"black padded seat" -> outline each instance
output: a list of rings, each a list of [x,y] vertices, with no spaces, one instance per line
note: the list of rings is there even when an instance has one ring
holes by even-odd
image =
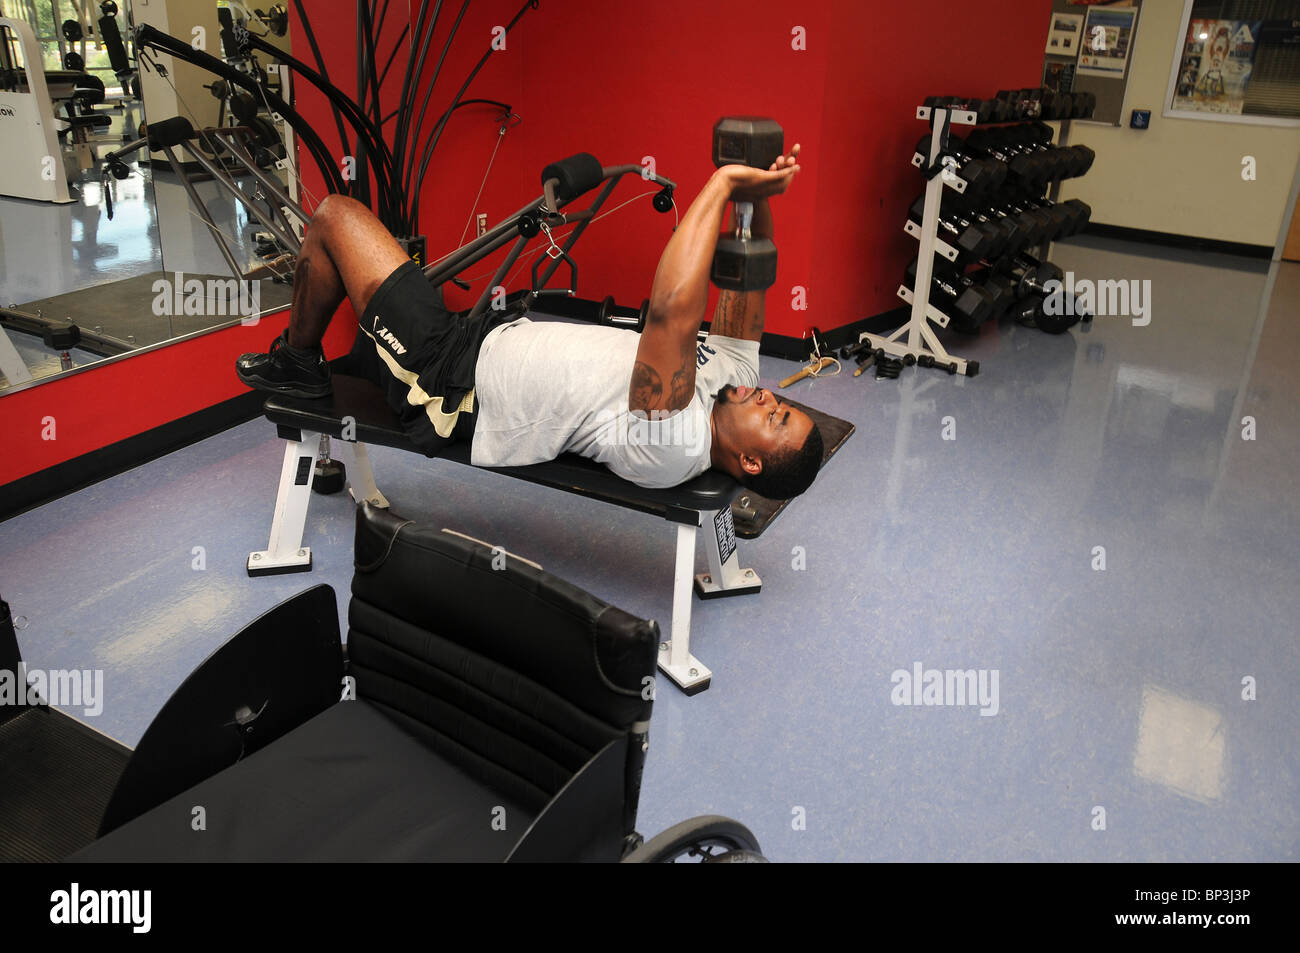
[[[432,757],[428,748],[364,699],[338,702],[273,743],[113,831],[67,859],[72,862],[201,861],[451,861],[502,862],[535,814],[475,780],[443,758]],[[194,806],[205,807],[207,830],[192,831]],[[493,809],[504,808],[510,834],[493,828]]]
[[[78,115],[67,117],[63,117],[63,121],[68,123],[73,127],[87,127],[96,128],[107,127],[111,125],[112,119],[110,116],[97,113]]]
[[[728,506],[742,487],[731,477],[713,469],[679,486],[667,489],[642,488],[613,474],[602,464],[574,454],[566,454],[553,461],[521,467],[485,468],[533,483],[662,516],[673,521],[698,524],[697,513],[716,511]],[[334,374],[332,396],[315,400],[272,395],[264,404],[265,417],[282,429],[281,436],[296,437],[293,433],[283,433],[283,428],[341,436],[343,416],[350,416],[356,421],[355,438],[360,443],[386,446],[417,453],[423,453],[407,438],[378,385],[366,379]],[[470,466],[470,446],[467,441],[450,445],[440,458]]]

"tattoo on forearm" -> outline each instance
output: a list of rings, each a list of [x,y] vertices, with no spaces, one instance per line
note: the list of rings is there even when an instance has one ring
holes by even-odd
[[[724,290],[720,293],[717,311],[711,329],[711,333],[732,337],[737,337],[740,330],[743,326],[746,315],[746,300],[744,295],[728,290]]]
[[[751,338],[762,331],[762,305],[761,298],[757,308],[751,309],[748,293],[729,290],[723,290],[719,297],[719,301],[711,329],[712,333],[740,339]]]

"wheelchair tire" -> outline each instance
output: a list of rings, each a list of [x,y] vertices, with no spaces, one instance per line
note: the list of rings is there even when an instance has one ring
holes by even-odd
[[[742,824],[726,817],[705,815],[679,823],[650,839],[627,855],[622,861],[632,863],[671,863],[700,856],[705,861],[722,858],[731,853],[745,852],[761,856],[761,848],[755,836]],[[738,857],[731,860],[742,860]]]

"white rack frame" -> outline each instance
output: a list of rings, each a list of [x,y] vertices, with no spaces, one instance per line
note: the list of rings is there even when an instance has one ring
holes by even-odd
[[[927,181],[923,217],[919,225],[909,220],[903,229],[920,243],[914,288],[899,285],[898,296],[912,306],[910,320],[886,336],[863,332],[858,338],[911,366],[923,356],[932,357],[936,368],[955,368],[954,373],[975,377],[979,370],[979,363],[949,353],[939,341],[929,324],[946,327],[950,321],[947,315],[929,303],[928,290],[932,282],[934,257],[937,252],[950,260],[956,260],[957,250],[937,237],[942,191],[946,186],[961,194],[968,184],[956,173],[944,170]],[[932,167],[943,149],[950,124],[975,125],[977,114],[968,110],[922,107],[916,109],[916,119],[932,121],[928,160],[920,154],[914,155],[913,164],[923,168]],[[927,289],[927,293],[916,293],[915,289]]]

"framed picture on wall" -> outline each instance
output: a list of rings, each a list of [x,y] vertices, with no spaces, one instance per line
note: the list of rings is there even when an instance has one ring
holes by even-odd
[[[1076,14],[1052,13],[1046,48],[1046,54],[1075,57],[1079,49],[1079,38],[1082,30],[1084,17]]]
[[[1137,12],[1137,8],[1089,7],[1085,16],[1079,51],[1077,69],[1078,74],[1118,79],[1124,78]]]
[[[1300,126],[1300,69],[1295,68],[1300,56],[1300,0],[1274,0],[1264,5],[1248,0],[1185,0],[1176,55],[1172,68],[1164,116],[1284,126]],[[1251,19],[1263,15],[1270,19]]]

